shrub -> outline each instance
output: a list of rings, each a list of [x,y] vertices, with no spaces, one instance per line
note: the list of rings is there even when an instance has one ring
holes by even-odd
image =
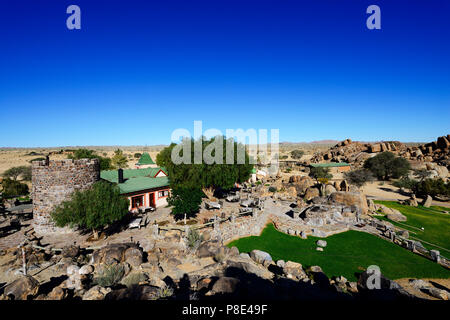
[[[160,288],[159,289],[157,293],[157,298],[155,299],[162,299],[170,297],[174,294],[174,290],[170,287],[166,285]]]
[[[107,225],[123,218],[128,212],[129,200],[121,195],[118,187],[105,181],[100,181],[95,183],[88,189],[81,191],[77,191],[72,195],[71,199],[63,202],[53,211],[51,215],[57,226],[62,227],[67,225],[72,227],[75,226],[86,229],[88,228],[93,230],[95,238],[97,238],[97,231]]]
[[[140,153],[135,153],[134,156],[134,158],[138,159],[139,158],[143,155]]]
[[[426,179],[422,181],[415,184],[413,188],[413,192],[420,197],[425,197],[429,195],[433,197],[440,196],[450,196],[450,182],[445,183],[442,179]]]
[[[187,237],[189,249],[190,247],[191,249],[196,247],[200,244],[202,240],[202,236],[198,233],[198,231],[190,227]]]
[[[9,198],[17,196],[28,195],[29,191],[28,185],[15,180],[12,180],[8,178],[7,178],[3,180],[2,185],[2,193],[4,198]]]
[[[416,186],[418,182],[419,181],[417,181],[406,176],[403,177],[393,183],[394,186],[402,189],[406,189],[413,190]]]
[[[114,286],[118,284],[123,277],[125,273],[125,271],[124,267],[120,264],[114,264],[112,265],[105,265],[101,270],[99,273],[98,277],[94,279],[94,283],[104,287]]]
[[[200,206],[204,194],[199,188],[194,189],[182,187],[174,187],[171,192],[167,200],[168,204],[172,207],[172,214],[177,216],[181,216],[185,214],[185,212],[187,216],[192,216],[199,211]]]
[[[291,152],[291,157],[294,159],[299,159],[306,153],[302,150],[294,150],[292,151]]]
[[[310,170],[309,176],[315,179],[316,179],[317,182],[319,182],[319,179],[326,179],[326,182],[334,176],[330,173],[330,169],[329,168],[321,167],[312,167]]]
[[[372,174],[369,170],[365,169],[358,169],[353,171],[345,172],[344,174],[345,178],[349,183],[354,185],[358,187],[362,187],[365,184],[374,180],[374,178]]]
[[[273,192],[273,193],[277,191],[277,188],[276,188],[272,186],[270,188],[269,186],[269,190],[268,188],[269,192]]]
[[[147,276],[143,273],[139,273],[132,273],[123,279],[121,282],[122,283],[128,287],[131,287],[136,285],[147,280]]]

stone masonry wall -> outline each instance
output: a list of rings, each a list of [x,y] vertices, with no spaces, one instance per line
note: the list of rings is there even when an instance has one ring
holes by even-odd
[[[64,229],[56,228],[52,222],[50,214],[57,205],[69,198],[74,191],[86,189],[100,178],[100,169],[98,159],[82,159],[78,160],[66,159],[64,160],[50,160],[47,166],[45,159],[42,161],[34,161],[32,164],[32,187],[33,209],[33,223],[36,233],[41,234],[51,232],[64,232]]]

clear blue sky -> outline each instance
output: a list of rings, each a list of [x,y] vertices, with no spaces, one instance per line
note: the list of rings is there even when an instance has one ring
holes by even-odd
[[[193,131],[193,120],[202,120],[204,128],[280,129],[280,141],[305,141],[329,139],[425,141],[433,141],[437,136],[450,133],[450,1],[446,0],[329,0],[272,0],[205,0],[163,1],[1,0],[0,8],[0,146],[19,147],[85,145],[141,145],[168,144],[173,129],[186,128]],[[82,14],[81,30],[71,31],[66,28],[66,7],[71,4],[79,4]],[[381,30],[367,30],[366,25],[366,7],[375,3],[381,7]]]

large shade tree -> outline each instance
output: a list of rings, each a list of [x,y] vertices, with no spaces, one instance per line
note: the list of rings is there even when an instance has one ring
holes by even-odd
[[[168,172],[171,188],[176,192],[171,195],[172,198],[177,196],[177,201],[169,199],[171,203],[178,207],[173,210],[178,211],[181,203],[185,201],[192,201],[187,195],[189,190],[202,190],[207,196],[211,197],[216,189],[229,189],[234,187],[235,183],[241,183],[247,181],[250,177],[253,165],[244,145],[241,144],[232,139],[227,139],[222,136],[219,136],[209,139],[202,137],[197,140],[191,139],[185,139],[178,145],[174,143],[162,150],[157,156],[156,161],[158,165],[166,168]],[[180,163],[174,162],[172,158],[173,154],[184,160]],[[200,163],[193,163],[196,156],[198,157],[200,152],[203,159]],[[204,158],[208,155],[212,162]],[[195,191],[190,191],[194,194],[199,194]]]
[[[229,148],[226,146],[230,141],[221,136],[208,139],[203,138],[201,148],[203,156],[211,150],[211,155],[216,158],[216,150],[213,149],[214,143],[222,149],[221,163],[214,163],[208,164],[204,161],[197,164],[194,163],[194,143],[199,143],[200,139],[196,141],[192,139],[188,142],[190,145],[190,157],[185,157],[191,159],[190,163],[183,163],[177,164],[172,161],[172,151],[177,145],[173,143],[161,151],[157,156],[156,161],[158,165],[166,168],[168,172],[170,183],[172,187],[179,186],[194,188],[215,188],[230,189],[237,183],[241,183],[247,181],[250,177],[253,166],[250,162],[250,158],[243,145],[233,140]],[[244,163],[238,164],[238,153],[242,153],[244,158]],[[181,149],[179,153],[180,157],[186,156],[183,154],[187,149]],[[233,163],[227,164],[227,155],[231,158]],[[221,143],[218,139],[222,139]]]
[[[393,153],[389,152],[382,152],[373,157],[366,160],[364,164],[364,168],[370,170],[374,176],[375,176],[380,180],[388,180],[392,178],[396,179],[401,177],[407,175],[410,169],[410,165],[408,161],[404,158],[400,157],[396,157]]]
[[[17,166],[19,167],[14,167],[10,168],[3,172],[2,176],[6,178],[13,179],[11,180],[17,181],[20,176],[24,181],[31,181],[31,175],[32,175],[30,166]]]

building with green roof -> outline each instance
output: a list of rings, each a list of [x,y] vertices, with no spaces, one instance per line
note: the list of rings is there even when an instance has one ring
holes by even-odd
[[[341,172],[345,172],[351,170],[351,165],[345,162],[331,162],[329,163],[313,163],[308,166],[312,167],[316,167],[315,168],[319,167],[326,168],[337,168],[337,170]]]
[[[144,152],[141,156],[139,160],[136,164],[136,168],[139,168],[156,167],[156,165],[152,158],[151,157],[148,152]]]
[[[168,174],[165,168],[159,167],[147,167],[149,168],[134,169],[104,170],[100,172],[100,178],[118,185],[121,194],[129,198],[130,202],[129,210],[134,211],[142,209],[154,208],[167,205],[167,197],[170,191]]]

